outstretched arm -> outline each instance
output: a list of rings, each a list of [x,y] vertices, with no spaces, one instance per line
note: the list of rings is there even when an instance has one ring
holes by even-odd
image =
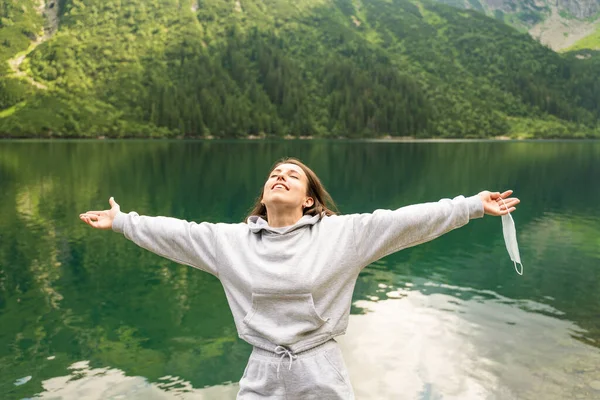
[[[173,218],[140,216],[134,212],[126,214],[120,211],[120,207],[111,196],[109,203],[112,209],[100,211],[88,211],[80,215],[80,219],[94,228],[107,230],[111,229],[124,235],[138,245],[159,255],[179,263],[195,267],[218,276],[218,271],[216,261],[214,241],[215,235],[215,225],[207,223],[195,223]]]
[[[452,230],[467,224],[470,219],[481,218],[485,214],[498,216],[514,211],[519,199],[509,198],[513,190],[508,190],[503,193],[484,191],[472,197],[457,196],[453,199],[444,199],[434,202],[412,205],[393,210],[378,210],[369,214],[358,214],[353,216],[353,226],[357,255],[363,265],[367,265],[391,253],[432,240]]]

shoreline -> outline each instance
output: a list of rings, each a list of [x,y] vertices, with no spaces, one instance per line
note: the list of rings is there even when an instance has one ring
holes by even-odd
[[[103,142],[126,141],[151,141],[155,142],[164,141],[181,142],[185,141],[210,142],[259,142],[324,141],[386,143],[449,143],[472,142],[531,142],[560,141],[571,142],[600,141],[600,138],[511,138],[506,136],[502,136],[486,138],[434,138],[396,137],[364,138],[332,137],[317,137],[307,136],[293,137],[289,136],[285,137],[261,137],[249,135],[251,136],[238,138],[192,137],[129,137],[117,138],[101,136],[95,137],[6,137],[0,136],[0,142],[19,141],[27,142],[30,141],[54,141],[58,142],[73,141],[91,141]]]

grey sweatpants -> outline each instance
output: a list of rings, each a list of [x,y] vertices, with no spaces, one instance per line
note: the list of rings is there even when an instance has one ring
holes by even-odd
[[[316,347],[297,354],[287,354],[283,348],[278,347],[278,354],[261,349],[255,347],[250,357],[240,383],[240,390],[237,396],[238,400],[276,399],[291,400],[317,399],[322,400],[344,400],[355,399],[347,371],[340,348],[335,340],[331,340]]]

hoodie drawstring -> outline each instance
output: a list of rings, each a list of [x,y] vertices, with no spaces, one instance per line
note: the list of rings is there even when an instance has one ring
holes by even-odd
[[[297,355],[296,355],[290,350],[282,346],[277,346],[274,352],[279,355],[281,355],[277,368],[277,377],[279,380],[279,373],[281,364],[283,360],[286,356],[289,357],[289,370],[291,370],[291,368],[293,360],[297,359]]]

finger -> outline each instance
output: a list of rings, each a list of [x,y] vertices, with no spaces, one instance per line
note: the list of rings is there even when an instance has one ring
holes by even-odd
[[[516,198],[512,198],[504,201],[499,201],[498,204],[500,207],[501,208],[505,208],[503,209],[509,208],[516,205],[520,203],[520,200]]]
[[[492,198],[497,201],[502,201],[500,200],[505,199],[513,193],[513,191],[512,190],[508,190],[502,193],[498,192],[492,193]]]
[[[89,215],[93,214],[96,215],[100,215],[106,212],[104,211],[88,211],[82,214],[79,215]]]
[[[512,207],[507,210],[502,210],[500,211],[500,215],[506,215],[515,211],[517,209],[514,207]]]
[[[87,223],[94,228],[97,228],[99,223],[97,220],[94,220],[88,217],[87,219]]]
[[[110,197],[109,199],[109,203],[111,207],[112,208],[116,206],[118,206],[118,205],[114,199],[114,197]]]
[[[88,218],[94,220],[98,220],[100,216],[96,214],[91,214],[85,213],[87,214],[81,214],[80,217],[83,217]]]
[[[95,222],[99,220],[99,217],[97,215],[93,215],[93,214],[91,215],[84,215],[85,220],[91,222]]]
[[[499,199],[496,199],[497,204],[502,205],[508,205],[514,203],[516,200],[516,203],[520,202],[520,200],[516,198],[509,198],[505,199],[501,197],[497,198]]]

